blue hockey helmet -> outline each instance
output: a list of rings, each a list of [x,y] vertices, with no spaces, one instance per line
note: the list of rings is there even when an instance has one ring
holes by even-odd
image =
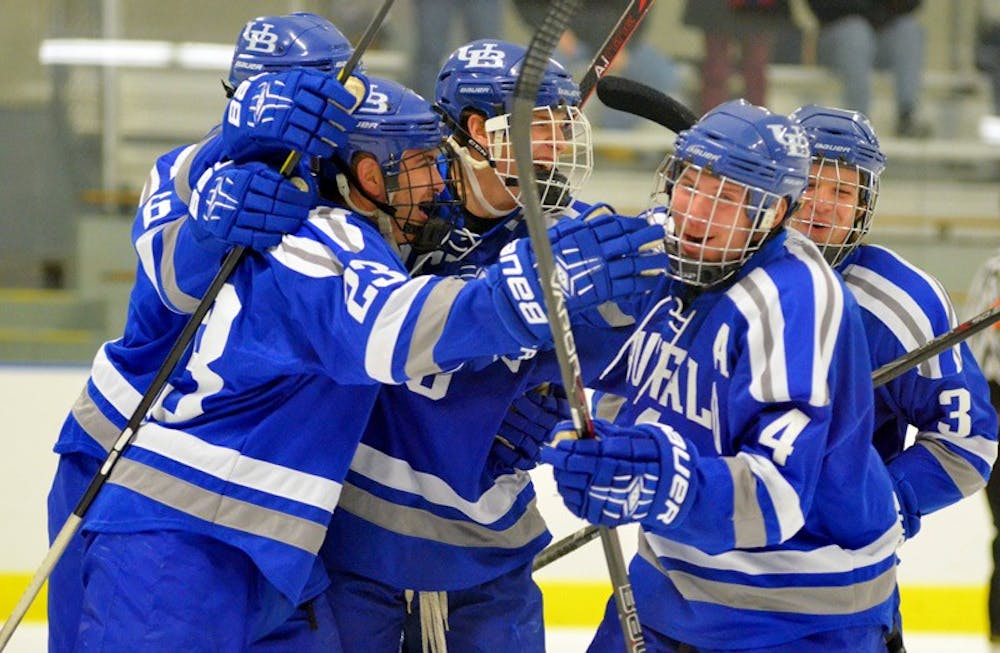
[[[879,186],[879,180],[886,164],[886,157],[880,148],[878,136],[867,117],[855,111],[811,104],[799,108],[790,115],[804,130],[809,140],[814,164],[808,189],[803,197],[803,206],[793,218],[792,225],[815,241],[830,264],[836,266],[858,246],[871,227]]]
[[[526,51],[526,47],[496,39],[479,39],[471,42],[455,50],[448,58],[439,73],[435,91],[437,103],[455,123],[461,125],[461,114],[464,109],[475,109],[489,118],[510,112],[516,83]],[[581,97],[579,87],[562,65],[550,58],[543,75],[535,106],[579,105]]]
[[[314,13],[299,12],[278,16],[261,16],[248,21],[238,37],[230,69],[229,82],[234,89],[244,80],[259,73],[276,72],[302,67],[334,72],[343,67],[353,52],[353,47],[345,36],[328,20]]]
[[[412,90],[395,81],[376,77],[368,77],[368,91],[365,101],[353,114],[357,121],[355,129],[350,133],[346,147],[339,148],[334,160],[321,162],[320,173],[322,178],[335,178],[341,198],[349,199],[348,181],[365,194],[352,172],[359,156],[369,155],[377,161],[382,171],[388,196],[385,200],[365,195],[382,213],[395,221],[397,227],[413,243],[422,234],[428,221],[441,213],[446,206],[459,205],[462,200],[460,185],[453,176],[459,174],[460,166],[450,165],[452,153],[443,145],[446,133],[440,116],[429,102]]]
[[[711,286],[731,276],[758,250],[768,236],[778,231],[797,205],[807,182],[810,164],[809,144],[802,128],[788,118],[742,100],[734,100],[720,105],[706,114],[693,127],[678,134],[674,153],[668,156],[657,171],[657,180],[651,200],[652,207],[670,205],[667,213],[659,212],[667,221],[667,251],[672,264],[667,273],[691,285]],[[783,201],[785,210],[778,215],[778,204]],[[697,196],[707,197],[708,202],[697,202]]]

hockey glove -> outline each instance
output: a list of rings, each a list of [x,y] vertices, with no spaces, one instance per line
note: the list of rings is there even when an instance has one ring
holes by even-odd
[[[696,487],[692,481],[698,458],[695,448],[671,427],[658,424],[644,424],[628,427],[618,426],[603,420],[594,420],[596,439],[559,441],[554,447],[542,449],[541,460],[553,466],[558,489],[567,508],[574,514],[594,524],[613,527],[632,522],[647,522],[660,530],[681,524],[694,498]],[[557,431],[573,430],[571,421],[556,426]]]
[[[349,78],[346,89],[332,74],[306,69],[257,75],[241,83],[228,103],[222,130],[225,155],[238,162],[259,159],[293,150],[307,156],[330,157],[336,149],[346,146],[350,132],[356,127],[356,120],[351,114],[367,94],[368,82],[360,76]]]
[[[898,510],[901,523],[903,527],[905,540],[909,540],[917,534],[921,527],[921,521],[916,494],[909,482],[904,478],[897,478],[890,469],[890,476],[892,480],[894,491],[898,504]]]
[[[278,244],[284,235],[296,231],[317,203],[318,194],[310,175],[300,166],[301,177],[287,178],[262,163],[250,162],[243,164],[225,162],[214,165],[201,176],[193,192],[189,205],[192,233],[196,240],[205,247],[223,250],[232,245],[242,245],[257,250],[263,250]]]
[[[558,275],[568,310],[575,313],[617,299],[622,299],[651,291],[660,282],[660,276],[667,267],[667,258],[661,245],[665,234],[662,226],[649,224],[641,219],[605,214],[586,220],[563,219],[548,230]],[[541,284],[536,270],[533,250],[529,239],[519,239],[507,244],[501,252],[498,262],[486,269],[486,281],[492,290],[493,300],[500,318],[511,333],[528,347],[551,341]]]
[[[562,386],[548,385],[532,389],[513,401],[499,428],[488,458],[489,464],[494,477],[511,472],[515,469],[530,470],[539,463],[541,446],[547,443],[555,425],[570,418],[569,404]]]

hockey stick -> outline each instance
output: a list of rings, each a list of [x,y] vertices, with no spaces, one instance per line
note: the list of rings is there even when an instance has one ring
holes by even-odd
[[[699,118],[693,111],[677,100],[668,96],[654,88],[636,81],[616,76],[608,76],[597,82],[597,94],[602,103],[611,108],[645,118],[665,127],[676,134],[691,127]]]
[[[911,368],[960,343],[975,334],[987,328],[1000,320],[1000,302],[996,302],[992,307],[945,333],[929,341],[923,345],[884,365],[875,370],[872,377],[874,387],[877,388],[900,376]]]
[[[624,10],[621,16],[606,40],[596,54],[580,82],[581,105],[585,103],[608,68],[630,39],[653,4],[654,0],[632,0]]]
[[[595,437],[585,395],[581,369],[557,272],[537,189],[537,181],[532,160],[531,129],[536,96],[549,58],[562,34],[578,7],[580,0],[554,0],[530,43],[515,87],[511,119],[511,135],[514,157],[517,163],[525,218],[537,264],[537,270],[555,346],[563,384],[567,392],[575,427],[582,437]],[[627,651],[634,653],[644,652],[645,648],[628,574],[617,534],[605,527],[600,532],[613,587],[613,593]]]
[[[170,375],[180,360],[223,286],[246,254],[246,246],[236,246],[227,255],[207,290],[182,330],[98,472],[56,536],[45,557],[16,604],[11,614],[0,629],[0,651],[4,650],[14,632],[79,529],[83,519],[123,453],[131,443],[137,430],[164,387]],[[337,77],[344,84],[380,27],[395,0],[384,0],[382,7],[372,20],[351,56]],[[296,152],[291,152],[279,171],[287,178],[295,168],[301,155]]]

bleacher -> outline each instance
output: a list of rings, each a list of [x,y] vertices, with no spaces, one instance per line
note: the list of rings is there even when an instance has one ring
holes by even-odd
[[[1000,242],[1000,193],[995,182],[1000,170],[1000,146],[981,143],[976,133],[976,119],[989,110],[989,90],[978,74],[930,71],[926,74],[924,117],[933,127],[932,137],[925,140],[904,140],[893,137],[891,81],[885,73],[877,74],[872,119],[883,135],[883,145],[890,160],[873,237],[902,250],[933,273],[938,274],[958,299],[965,290],[965,273]],[[0,293],[0,316],[19,316],[0,320],[0,360],[50,359],[88,362],[99,342],[119,332],[135,267],[128,241],[128,218],[117,217],[80,220],[76,275],[77,293]],[[221,117],[225,99],[219,82],[224,70],[118,68],[113,80],[117,119],[104,139],[114,145],[112,165],[118,181],[112,190],[94,189],[84,199],[95,211],[120,206],[126,215],[134,205],[153,159],[172,146],[195,141]],[[609,201],[624,213],[644,209],[655,165],[673,144],[673,134],[651,124],[627,131],[596,129],[594,136],[598,159],[594,175],[582,199]],[[810,102],[838,104],[838,81],[826,70],[813,66],[775,65],[770,68],[770,105],[779,112]],[[65,96],[69,125],[78,134],[99,135],[103,126],[101,68],[82,66],[70,68]],[[365,56],[369,74],[398,77],[406,63],[403,53],[373,51]],[[683,97],[694,97],[697,80],[695,66],[682,63]],[[927,256],[923,251],[932,243],[941,256]],[[946,262],[958,257],[966,263],[959,270]]]

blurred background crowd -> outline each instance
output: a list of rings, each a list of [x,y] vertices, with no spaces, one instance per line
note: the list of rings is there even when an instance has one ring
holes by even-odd
[[[225,97],[221,86],[238,30],[252,16],[310,10],[328,17],[356,41],[381,3],[377,0],[262,0],[252,3],[195,2],[188,0],[39,0],[32,3],[8,3],[0,29],[0,176],[0,361],[87,362],[99,342],[120,331],[135,264],[128,231],[145,175],[158,153],[197,139],[221,118]],[[973,268],[1000,243],[1000,105],[1000,1],[922,2],[910,0],[658,0],[612,72],[650,84],[701,112],[731,97],[743,97],[783,113],[810,101],[857,109],[871,116],[890,159],[873,236],[938,276],[961,302]],[[458,45],[473,38],[495,36],[526,43],[548,4],[543,0],[399,0],[365,60],[369,72],[398,79],[430,97],[441,61]],[[586,108],[594,126],[598,160],[585,198],[609,201],[625,214],[645,208],[654,167],[670,148],[673,135],[646,121],[604,108],[595,98]],[[554,56],[580,77],[626,4],[624,0],[587,0]]]

